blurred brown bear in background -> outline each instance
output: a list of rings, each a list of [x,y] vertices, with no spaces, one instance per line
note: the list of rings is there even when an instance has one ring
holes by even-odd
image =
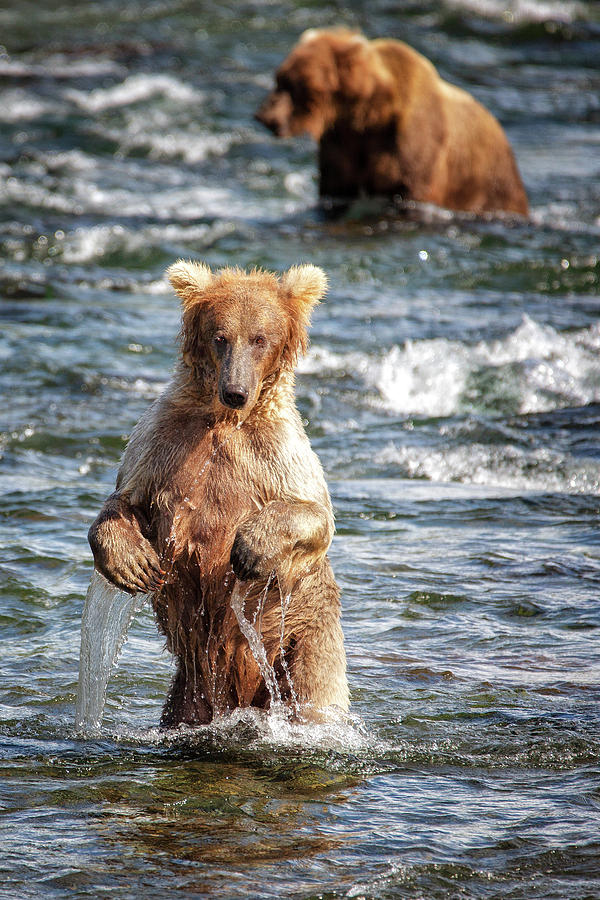
[[[429,60],[401,41],[382,39],[370,41],[359,33],[344,28],[306,31],[276,73],[276,86],[256,113],[256,118],[278,136],[286,137],[308,132],[319,142],[320,196],[347,199],[363,196],[389,196],[474,213],[505,212],[528,215],[528,202],[509,142],[499,122],[469,93],[444,81]]]

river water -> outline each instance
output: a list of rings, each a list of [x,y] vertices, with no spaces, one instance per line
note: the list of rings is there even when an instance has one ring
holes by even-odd
[[[597,2],[462,0],[331,4],[283,2],[33,2],[18,0],[0,10],[0,205],[1,290],[0,649],[0,897],[12,898],[459,898],[594,898],[599,896],[600,586],[600,13]],[[337,516],[332,562],[342,591],[354,720],[347,725],[294,728],[274,717],[243,714],[184,735],[166,736],[156,728],[172,670],[147,604],[138,613],[109,686],[102,730],[89,737],[74,728],[81,615],[92,566],[85,532],[112,486],[125,437],[170,376],[179,311],[162,273],[179,256],[280,270],[303,260],[319,264],[330,275],[331,292],[315,314],[311,348],[298,376],[298,402],[327,475]],[[405,219],[366,203],[337,221],[324,221],[316,208],[315,147],[308,138],[279,142],[251,119],[279,62],[304,28],[344,21],[374,35],[402,37],[431,58],[445,77],[471,90],[502,120],[513,144],[532,204],[532,223],[480,222],[429,211]]]

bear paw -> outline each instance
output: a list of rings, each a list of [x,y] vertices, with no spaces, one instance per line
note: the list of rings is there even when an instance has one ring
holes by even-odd
[[[149,541],[127,523],[121,523],[121,534],[104,534],[106,526],[92,527],[89,537],[94,557],[95,566],[110,582],[120,589],[131,594],[139,592],[147,593],[159,590],[163,586],[165,573],[162,568],[158,556]]]
[[[266,578],[275,570],[275,561],[272,554],[268,553],[263,541],[258,540],[247,535],[240,529],[237,533],[232,547],[230,560],[235,576],[241,580],[256,580]]]

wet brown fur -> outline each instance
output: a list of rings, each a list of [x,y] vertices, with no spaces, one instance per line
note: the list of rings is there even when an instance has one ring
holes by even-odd
[[[319,144],[320,195],[349,199],[362,195],[394,196],[406,200],[431,203],[451,209],[480,213],[500,211],[528,215],[528,202],[511,147],[497,119],[467,92],[444,81],[426,58],[401,41],[383,39],[370,41],[358,33],[343,28],[307,31],[276,72],[276,87],[257,112],[257,119],[282,138],[308,132]]]
[[[333,532],[333,514],[322,470],[304,432],[294,401],[293,368],[297,355],[306,349],[310,311],[327,287],[324,274],[314,266],[295,267],[279,278],[267,272],[226,269],[215,275],[204,265],[180,261],[169,269],[169,277],[182,302],[181,357],[170,385],[137,424],[130,438],[117,479],[116,492],[108,498],[89,535],[97,568],[113,583],[129,592],[152,591],[157,623],[178,663],[161,721],[164,726],[207,723],[217,713],[244,706],[269,707],[270,695],[231,605],[232,596],[244,599],[244,615],[261,635],[269,664],[275,671],[282,700],[313,718],[332,705],[347,710],[348,698],[338,589],[326,554]],[[230,410],[220,399],[231,379],[249,390],[243,408]],[[290,599],[281,636],[282,600],[290,593]]]

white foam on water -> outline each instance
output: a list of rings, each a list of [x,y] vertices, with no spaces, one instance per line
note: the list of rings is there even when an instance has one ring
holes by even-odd
[[[151,159],[180,159],[189,164],[201,162],[211,155],[225,155],[233,143],[233,134],[194,133],[187,130],[183,132],[178,129],[170,133],[165,133],[156,127],[156,123],[148,123],[147,118],[130,126],[125,134],[121,132],[114,134],[114,138],[119,141],[121,152],[127,153],[138,148],[148,148],[148,154]]]
[[[64,170],[67,174],[71,174],[75,172],[82,173],[98,173],[98,165],[107,165],[103,162],[100,164],[98,159],[82,150],[74,149],[63,151],[52,151],[47,154],[42,154],[40,158],[54,171]]]
[[[34,78],[38,77],[46,79],[50,76],[57,78],[70,78],[91,77],[126,72],[126,68],[110,59],[78,59],[59,54],[46,57],[43,64],[29,63],[17,58],[11,58],[4,55],[0,57],[0,76],[28,78]]]
[[[314,191],[314,185],[312,173],[308,171],[290,171],[284,177],[284,186],[289,193],[305,200],[307,197],[311,197]]]
[[[369,370],[368,381],[379,390],[384,406],[397,412],[414,413],[429,416],[449,416],[459,408],[469,370],[468,351],[464,345],[440,339],[425,341],[407,341],[403,348],[393,347],[376,367]]]
[[[255,731],[255,736],[248,746],[258,748],[265,743],[272,746],[304,749],[315,749],[336,750],[342,752],[363,750],[371,746],[373,739],[369,736],[361,719],[332,708],[323,712],[325,720],[319,723],[294,720],[285,708],[280,707],[269,711],[254,709],[238,709],[227,715],[217,718],[212,724],[212,729],[225,736],[231,734],[242,724],[251,726]]]
[[[126,106],[160,96],[177,103],[200,103],[204,98],[201,92],[171,76],[163,74],[137,74],[128,76],[123,82],[108,88],[98,88],[88,92],[72,89],[65,90],[65,97],[86,111],[96,114],[111,109]]]
[[[500,445],[466,444],[462,446],[438,449],[410,446],[398,446],[391,442],[375,456],[376,464],[398,467],[403,477],[425,479],[436,482],[450,482],[455,481],[468,484],[489,485],[520,490],[547,491],[570,493],[600,493],[600,472],[596,462],[576,460],[562,453],[548,449],[527,450],[511,445]]]
[[[120,176],[120,183],[111,184],[104,181],[100,182],[101,166],[94,171],[75,173],[70,176],[65,175],[65,192],[61,193],[54,185],[43,179],[43,172],[32,173],[38,180],[25,181],[8,177],[0,186],[0,195],[8,202],[26,204],[71,215],[102,214],[109,212],[113,217],[117,209],[120,216],[132,216],[162,220],[195,221],[201,216],[222,216],[224,208],[230,215],[246,219],[253,214],[237,191],[223,187],[195,185],[154,185],[143,192],[135,181],[137,170],[131,166],[128,183]]]
[[[539,206],[531,210],[531,218],[532,224],[558,231],[562,231],[600,235],[600,215],[587,221],[584,217],[584,213],[581,202],[565,201],[553,201],[545,205]],[[535,154],[534,160],[537,175],[550,177],[559,172],[561,176],[570,174],[577,178],[583,168],[588,168],[588,154],[582,160],[582,154],[576,157],[574,153],[567,151],[560,153],[556,151],[544,159],[541,153]],[[568,159],[566,165],[561,164],[563,159]]]
[[[21,492],[24,494],[32,494],[35,492],[41,492],[63,487],[63,483],[60,479],[52,477],[46,477],[28,472],[23,472],[22,474],[14,473],[4,473],[0,475],[0,492],[3,494]]]
[[[61,258],[65,263],[80,263],[102,258],[111,253],[128,253],[145,252],[150,247],[167,242],[178,244],[183,241],[192,242],[196,248],[222,237],[231,231],[232,226],[227,223],[217,223],[213,225],[199,224],[185,227],[175,224],[166,224],[162,226],[148,225],[135,229],[119,224],[108,224],[78,227],[72,231],[66,233],[61,244]],[[163,292],[168,292],[168,282],[165,278],[161,282]]]
[[[588,19],[588,12],[585,4],[576,0],[515,0],[445,0],[446,5],[452,9],[464,10],[488,18],[502,20],[511,23],[535,23],[552,22],[569,23],[579,19]]]
[[[292,716],[286,707],[278,704],[273,710],[263,710],[251,707],[237,709],[216,715],[211,724],[198,726],[183,725],[167,731],[156,728],[143,730],[128,729],[113,736],[117,739],[168,746],[187,745],[196,742],[201,746],[207,741],[232,750],[239,748],[259,754],[266,749],[285,750],[320,750],[338,752],[342,754],[382,747],[381,741],[370,734],[360,716],[345,713],[333,708],[323,711],[323,721],[317,722],[300,721]]]
[[[197,121],[197,117],[189,117],[190,99],[177,106],[170,98],[167,104],[155,103],[149,106],[127,105],[123,112],[123,121],[115,125],[113,119],[103,128],[103,134],[117,144],[119,156],[127,156],[133,151],[143,151],[151,159],[167,159],[182,160],[190,164],[201,162],[210,155],[225,155],[235,141],[241,139],[234,131],[215,133],[210,132]],[[193,101],[193,108],[197,109],[202,101],[196,97]]]
[[[67,263],[77,263],[86,262],[100,258],[110,252],[125,249],[134,250],[142,246],[141,237],[137,238],[135,234],[126,235],[124,226],[118,225],[100,225],[89,227],[80,227],[66,236],[62,245],[62,260]]]
[[[75,728],[87,734],[99,732],[101,726],[109,677],[125,640],[132,619],[143,605],[148,595],[144,594],[129,595],[109,583],[101,574],[94,570],[87,593],[82,617],[79,677],[75,719]]]
[[[392,347],[382,355],[353,352],[349,354],[331,352],[325,348],[313,348],[299,369],[303,374],[350,374],[363,379],[368,390],[367,400],[395,413],[425,417],[445,417],[484,408],[489,412],[509,410],[520,414],[549,411],[570,406],[579,406],[600,400],[600,322],[579,331],[561,332],[524,316],[520,325],[503,338],[471,345],[444,339],[414,340]]]
[[[328,373],[335,374],[347,371],[357,375],[365,376],[373,362],[367,354],[356,351],[348,353],[339,353],[315,344],[311,346],[307,355],[298,361],[297,371],[302,374],[321,374]]]
[[[113,134],[103,128],[103,137],[112,136],[121,149],[112,157],[93,157],[77,151],[39,153],[35,159],[25,161],[18,177],[9,166],[0,167],[0,199],[9,204],[32,206],[65,214],[69,217],[100,214],[114,220],[115,215],[170,224],[190,222],[194,227],[203,216],[217,219],[221,228],[230,230],[232,221],[271,217],[277,220],[283,215],[292,215],[304,206],[305,199],[290,196],[265,198],[258,206],[235,184],[223,181],[200,181],[179,164],[178,156],[196,161],[213,152],[225,153],[228,145],[237,139],[233,133],[220,135],[179,133],[177,125],[166,124],[158,128],[159,136],[146,139],[146,129],[151,132],[141,115],[136,114],[138,123],[131,129],[116,129]],[[128,150],[135,146],[144,148],[149,156],[158,155],[165,161],[160,170],[148,166],[146,160],[127,158]]]
[[[0,121],[11,123],[30,121],[42,116],[57,112],[61,108],[58,104],[45,100],[22,88],[4,88],[2,94],[2,102],[0,106]]]

